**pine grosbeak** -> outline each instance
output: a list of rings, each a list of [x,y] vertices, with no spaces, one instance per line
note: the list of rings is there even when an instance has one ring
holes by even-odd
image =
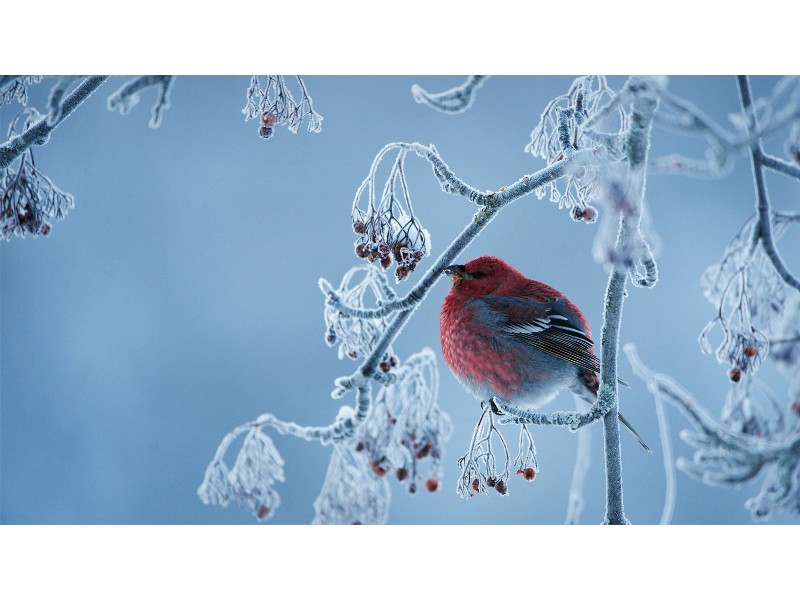
[[[535,410],[550,402],[561,389],[568,389],[591,404],[596,400],[599,385],[599,361],[594,353],[590,330],[586,318],[571,301],[554,288],[526,277],[502,260],[492,256],[482,256],[462,265],[452,265],[443,270],[454,282],[441,308],[440,323],[441,344],[445,361],[462,384],[481,401],[496,397],[521,408]],[[620,413],[619,420],[631,432],[645,449],[649,448],[624,417]]]

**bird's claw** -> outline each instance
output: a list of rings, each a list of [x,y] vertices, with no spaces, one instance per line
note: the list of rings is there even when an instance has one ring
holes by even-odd
[[[495,415],[501,416],[506,413],[501,410],[500,409],[496,402],[496,398],[491,398],[489,401],[490,407],[492,411]]]

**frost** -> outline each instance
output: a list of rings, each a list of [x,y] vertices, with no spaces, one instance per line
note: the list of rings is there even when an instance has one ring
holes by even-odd
[[[394,147],[390,144],[376,156],[369,174],[357,191],[351,213],[351,221],[354,232],[359,236],[355,244],[355,254],[386,269],[395,261],[397,265],[395,275],[397,282],[406,279],[416,266],[430,251],[430,234],[421,225],[414,214],[404,169],[404,162],[409,150],[401,146],[378,200],[377,195],[377,170],[382,157]]]
[[[0,170],[0,197],[2,197],[2,206],[0,214],[0,237],[8,241],[14,234],[20,237],[46,235],[51,231],[51,224],[48,219],[63,220],[69,208],[74,208],[73,196],[59,189],[35,164],[33,152],[30,148],[22,154],[17,166]],[[18,125],[23,131],[42,116],[34,108],[27,108],[13,120],[9,128],[9,137],[15,134]]]
[[[156,101],[151,110],[152,115],[148,126],[154,129],[160,126],[162,119],[163,113],[170,105],[169,95],[175,77],[167,75],[150,75],[135,78],[127,82],[108,98],[107,103],[109,111],[116,111],[125,116],[140,100],[140,92],[150,87],[158,87],[158,95]]]
[[[268,75],[265,87],[261,89],[258,76],[254,75],[246,92],[246,105],[242,112],[247,120],[258,118],[260,121],[259,134],[264,140],[273,137],[275,125],[285,125],[291,132],[296,134],[304,120],[308,120],[307,131],[317,133],[321,131],[323,117],[313,110],[313,100],[308,93],[303,78],[296,76],[301,92],[300,102],[295,101],[286,83],[284,76],[278,75]]]

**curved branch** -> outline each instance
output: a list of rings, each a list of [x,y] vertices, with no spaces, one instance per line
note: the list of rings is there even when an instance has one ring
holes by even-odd
[[[14,136],[0,146],[0,169],[6,168],[32,145],[41,145],[47,143],[50,133],[54,129],[62,122],[103,83],[107,80],[109,76],[89,76],[62,102],[60,114],[52,123],[48,123],[49,115],[44,116],[20,135]]]
[[[439,93],[431,94],[417,84],[413,85],[411,91],[415,102],[424,104],[440,112],[452,114],[457,114],[465,111],[474,103],[475,92],[485,81],[490,76],[478,75],[471,75],[463,84]]]
[[[776,270],[786,284],[800,291],[800,280],[792,274],[786,266],[774,242],[772,230],[771,206],[767,191],[763,170],[763,153],[757,118],[754,113],[747,122],[748,132],[752,133],[753,140],[751,146],[751,161],[756,191],[756,208],[758,219],[754,227],[754,236],[760,239],[765,252],[770,259]],[[752,105],[752,101],[748,77],[745,75],[737,77],[742,105],[746,115]]]

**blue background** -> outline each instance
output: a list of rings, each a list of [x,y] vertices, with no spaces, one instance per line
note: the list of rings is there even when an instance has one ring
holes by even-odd
[[[340,406],[329,397],[334,377],[350,373],[357,365],[324,345],[323,299],[316,282],[321,275],[335,283],[356,263],[349,214],[352,199],[376,152],[391,140],[433,143],[457,174],[478,189],[497,189],[545,166],[523,150],[545,104],[568,88],[573,77],[494,77],[481,88],[470,111],[450,117],[413,102],[409,89],[414,82],[434,92],[462,82],[462,77],[306,77],[315,107],[325,118],[322,133],[293,135],[282,127],[266,142],[240,114],[249,77],[178,77],[160,129],[148,129],[153,90],[126,117],[106,110],[105,99],[127,79],[114,76],[54,132],[48,145],[35,149],[36,163],[59,187],[75,196],[76,208],[45,237],[2,243],[0,461],[0,521],[4,523],[254,523],[239,507],[204,506],[195,492],[221,438],[235,426],[266,411],[303,424],[329,424]],[[726,179],[705,182],[672,175],[650,175],[646,194],[660,243],[658,286],[652,290],[629,289],[620,341],[635,342],[645,363],[676,378],[717,416],[729,387],[724,368],[698,350],[697,335],[714,313],[698,285],[703,270],[717,259],[753,209],[754,193],[749,161],[744,154]],[[562,428],[535,429],[541,471],[532,485],[512,478],[509,497],[456,497],[457,458],[465,452],[480,407],[446,370],[438,343],[438,310],[449,284],[445,279],[437,284],[393,347],[402,359],[426,345],[436,350],[442,372],[439,402],[456,427],[446,450],[444,484],[438,493],[409,496],[394,483],[389,523],[563,523],[577,439]],[[489,253],[505,258],[524,273],[562,290],[583,309],[598,338],[606,273],[590,256],[596,228],[572,222],[564,211],[532,195],[510,205],[464,253],[463,260]],[[655,450],[646,455],[627,432],[622,434],[625,507],[633,523],[657,523],[661,514],[665,485],[653,399],[620,356],[620,375],[634,387],[622,392],[622,411]],[[272,523],[308,523],[327,468],[330,448],[268,432],[286,461],[287,483],[277,486],[283,503]],[[415,211],[431,234],[434,256],[465,226],[475,210],[462,198],[443,194],[424,161],[410,156],[407,167]],[[758,492],[760,481],[737,490],[706,487],[679,473],[674,523],[750,523],[743,501]],[[674,77],[668,86],[731,129],[726,116],[740,107],[734,77]],[[601,428],[595,427],[583,522],[598,523],[603,517],[604,487]],[[651,157],[675,152],[702,157],[706,142],[655,130]],[[797,183],[769,172],[767,179],[776,209],[796,208]],[[792,230],[780,246],[793,271],[800,271],[800,243]],[[677,434],[688,423],[667,406],[676,456],[692,456]],[[760,374],[784,400],[786,383],[767,362]],[[31,88],[30,104],[43,110],[52,79]],[[766,96],[776,79],[753,78],[754,94]],[[18,105],[0,110],[3,132]],[[553,407],[572,408],[573,400],[564,393]],[[783,140],[777,136],[767,147],[778,154]],[[419,273],[398,287],[409,290]],[[793,523],[785,514],[770,523]],[[609,79],[617,89],[625,78]]]

